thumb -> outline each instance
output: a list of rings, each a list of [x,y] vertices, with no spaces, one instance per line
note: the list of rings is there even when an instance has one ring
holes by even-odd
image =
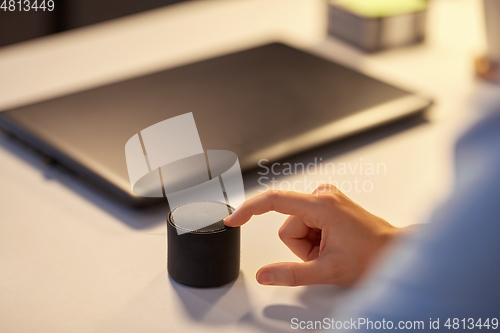
[[[328,270],[321,262],[321,258],[310,261],[301,263],[291,262],[284,262],[267,265],[259,269],[256,275],[257,281],[261,284],[268,285],[291,286],[295,286],[319,284],[324,284],[328,283]]]

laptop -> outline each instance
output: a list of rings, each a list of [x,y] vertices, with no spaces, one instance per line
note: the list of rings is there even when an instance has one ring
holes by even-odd
[[[160,121],[189,112],[193,113],[204,150],[219,149],[232,151],[237,154],[243,171],[257,167],[259,160],[275,161],[325,143],[342,138],[379,125],[422,112],[431,104],[431,100],[365,75],[316,55],[279,43],[273,43],[150,74],[5,111],[0,113],[0,128],[28,145],[48,159],[70,171],[78,177],[123,203],[137,208],[153,204],[157,199],[138,197],[131,190],[125,159],[124,147],[128,139],[143,129]]]

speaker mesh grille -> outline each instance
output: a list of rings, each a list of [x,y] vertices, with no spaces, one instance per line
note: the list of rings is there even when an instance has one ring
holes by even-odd
[[[189,232],[204,233],[218,232],[226,228],[222,220],[229,215],[229,206],[226,205],[219,202],[212,202],[208,201],[206,202],[195,202],[186,204],[175,208],[170,215],[171,222],[175,227]]]

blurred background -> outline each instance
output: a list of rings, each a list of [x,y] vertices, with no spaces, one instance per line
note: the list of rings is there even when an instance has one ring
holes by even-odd
[[[96,0],[54,0],[54,11],[29,10],[31,11],[0,11],[0,47],[11,44],[24,41],[43,36],[110,20],[137,13],[180,2],[186,0],[106,0],[102,1]]]

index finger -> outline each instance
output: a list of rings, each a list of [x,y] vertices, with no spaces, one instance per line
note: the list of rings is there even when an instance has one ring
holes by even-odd
[[[318,203],[314,200],[315,196],[313,195],[289,191],[286,192],[273,190],[269,190],[246,201],[231,215],[225,218],[224,222],[227,226],[234,227],[240,226],[247,222],[253,215],[260,215],[270,211],[276,211],[285,214],[292,215],[296,215],[306,219],[310,220],[312,214],[319,208]]]

